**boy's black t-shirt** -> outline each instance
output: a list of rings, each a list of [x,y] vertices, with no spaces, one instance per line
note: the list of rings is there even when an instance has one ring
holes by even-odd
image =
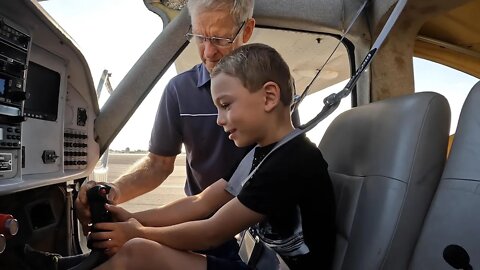
[[[241,203],[250,209],[266,216],[266,221],[256,225],[254,228],[262,241],[281,255],[291,270],[302,269],[328,269],[332,263],[335,239],[335,205],[332,184],[327,171],[327,165],[319,149],[307,139],[305,135],[300,135],[273,152],[257,171],[245,184],[237,197]],[[274,146],[256,147],[252,169]]]

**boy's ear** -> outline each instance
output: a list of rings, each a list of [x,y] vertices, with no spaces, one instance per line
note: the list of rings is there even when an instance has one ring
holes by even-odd
[[[280,99],[280,90],[279,85],[271,81],[264,83],[263,87],[265,95],[265,112],[269,112],[276,108],[277,105],[281,102]]]

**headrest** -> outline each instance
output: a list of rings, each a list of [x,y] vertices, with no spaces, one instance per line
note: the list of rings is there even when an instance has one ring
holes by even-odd
[[[461,112],[455,136],[447,164],[442,178],[447,179],[459,179],[480,181],[480,82],[479,82],[473,86],[473,87],[466,99]]]
[[[418,162],[422,159],[437,154],[427,150],[431,144],[440,141],[446,141],[444,136],[448,136],[450,118],[450,109],[447,100],[442,95],[431,92],[424,92],[411,95],[393,98],[372,103],[367,105],[354,108],[339,115],[328,128],[322,140],[320,147],[329,165],[329,170],[334,172],[338,171],[353,176],[360,176],[375,175],[391,177],[401,181],[407,182],[411,174],[411,170],[406,168],[412,167],[412,162]],[[418,152],[418,146],[423,146],[424,151]]]

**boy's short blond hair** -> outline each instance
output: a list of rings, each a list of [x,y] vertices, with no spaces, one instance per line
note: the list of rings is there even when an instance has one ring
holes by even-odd
[[[211,72],[211,79],[221,73],[237,78],[242,82],[243,86],[251,92],[255,92],[261,88],[266,83],[270,81],[274,82],[280,87],[280,100],[285,106],[290,106],[292,102],[294,91],[294,82],[287,64],[275,49],[265,44],[254,43],[242,46],[236,49],[219,61]]]

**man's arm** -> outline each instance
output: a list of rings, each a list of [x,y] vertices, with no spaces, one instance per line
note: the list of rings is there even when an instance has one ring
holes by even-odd
[[[174,171],[174,164],[176,156],[161,156],[149,152],[147,156],[146,156],[136,163],[124,174],[111,183],[119,194],[115,194],[115,198],[108,198],[113,199],[112,203],[117,204],[122,203],[137,197],[154,189],[163,183],[168,176]]]
[[[118,204],[129,200],[154,189],[164,182],[165,179],[172,173],[174,168],[175,156],[162,156],[150,153],[138,162],[126,173],[108,185],[112,186],[108,199],[112,201],[113,204]],[[99,184],[93,181],[88,181],[81,187],[75,203],[77,216],[81,223],[85,234],[89,231],[88,228],[91,218],[86,193],[87,190],[97,184]]]

